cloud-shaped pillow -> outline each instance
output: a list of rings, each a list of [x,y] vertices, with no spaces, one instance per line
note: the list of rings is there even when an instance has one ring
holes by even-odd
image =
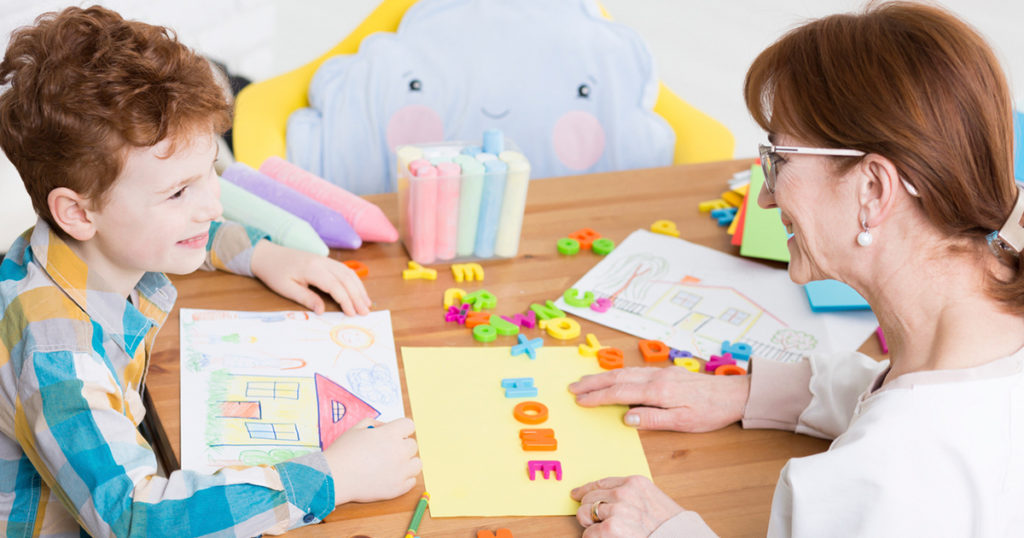
[[[603,18],[596,3],[590,0],[421,0],[407,11],[396,33],[376,33],[364,39],[357,54],[336,56],[320,66],[309,87],[310,107],[295,111],[288,121],[287,142],[289,160],[359,195],[395,190],[394,147],[404,144],[452,140],[479,140],[484,129],[497,128],[517,144],[531,162],[533,178],[668,165],[672,160],[675,139],[671,127],[652,110],[659,89],[651,56],[643,40],[632,30]]]

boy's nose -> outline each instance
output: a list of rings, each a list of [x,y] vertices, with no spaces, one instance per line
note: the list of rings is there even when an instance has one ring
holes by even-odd
[[[211,180],[206,180],[205,194],[202,209],[202,218],[207,221],[211,221],[220,217],[223,211],[223,207],[220,201],[220,179],[214,174]]]

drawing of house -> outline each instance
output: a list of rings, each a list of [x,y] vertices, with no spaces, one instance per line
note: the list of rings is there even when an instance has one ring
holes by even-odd
[[[696,337],[719,343],[726,340],[735,342],[741,341],[762,315],[770,315],[765,310],[741,293],[731,287],[706,285],[698,282],[688,282],[684,281],[670,286],[666,292],[641,315],[646,318],[681,331],[692,333]]]
[[[224,372],[212,377],[210,383],[211,404],[207,419],[208,446],[276,446],[321,448],[327,446],[343,432],[365,418],[376,418],[380,412],[348,390],[322,375],[298,376],[237,375]]]

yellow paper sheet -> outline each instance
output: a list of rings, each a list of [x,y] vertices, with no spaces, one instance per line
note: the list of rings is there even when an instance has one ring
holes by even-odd
[[[430,517],[558,515],[574,515],[579,507],[569,496],[571,488],[608,476],[651,475],[637,432],[622,423],[626,406],[578,407],[566,386],[583,375],[602,372],[595,359],[579,355],[575,347],[541,347],[534,361],[523,355],[511,356],[508,347],[424,348],[403,347],[401,351],[422,463],[426,490],[430,493]],[[523,451],[518,436],[521,428],[553,428],[558,444],[557,451]],[[548,407],[549,419],[540,425],[524,425],[514,418],[513,409],[519,402],[533,400]],[[532,377],[539,394],[533,398],[505,398],[501,382],[504,378]],[[528,479],[527,464],[529,460],[560,460],[563,471],[562,481],[544,480],[539,472],[534,482]]]

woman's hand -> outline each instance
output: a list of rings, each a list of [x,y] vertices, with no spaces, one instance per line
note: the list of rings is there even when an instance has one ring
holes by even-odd
[[[323,256],[278,245],[264,239],[255,246],[252,257],[251,266],[253,274],[279,295],[294,301],[318,314],[322,314],[325,309],[324,300],[309,287],[315,287],[329,294],[340,306],[346,315],[368,315],[371,301],[359,277],[348,267],[339,261]]]
[[[623,419],[626,424],[641,429],[672,430],[683,432],[704,432],[719,429],[741,419],[747,402],[750,384],[749,375],[735,376],[718,376],[695,373],[680,367],[661,367],[625,368],[583,377],[577,382],[569,385],[569,389],[576,397],[578,405],[588,407],[612,404],[640,405],[628,411]]]
[[[577,487],[571,491],[571,498],[581,502],[577,515],[578,522],[586,528],[583,534],[584,538],[615,537],[647,537],[663,523],[684,510],[653,484],[648,478],[636,475],[628,477],[609,477]]]

